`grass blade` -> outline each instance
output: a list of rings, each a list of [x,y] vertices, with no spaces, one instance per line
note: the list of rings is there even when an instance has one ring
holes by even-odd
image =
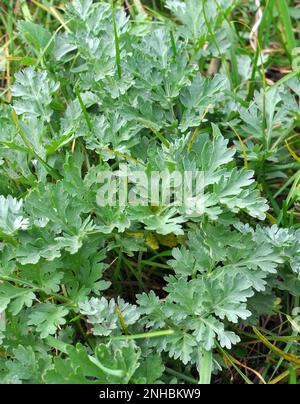
[[[282,26],[282,30],[283,30],[285,34],[285,38],[290,58],[292,58],[292,52],[294,48],[296,48],[297,44],[293,30],[291,19],[289,14],[289,10],[288,5],[286,0],[277,0],[277,3],[276,3],[279,16]]]
[[[121,60],[120,53],[119,36],[118,38],[117,26],[116,21],[114,4],[113,0],[111,2],[112,16],[114,32],[115,42],[116,59],[117,71],[119,79],[121,79],[122,75]]]

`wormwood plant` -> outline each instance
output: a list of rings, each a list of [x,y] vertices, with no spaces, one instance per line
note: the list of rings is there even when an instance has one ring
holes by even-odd
[[[299,83],[295,77],[275,87],[258,86],[250,99],[243,85],[250,78],[251,70],[240,67],[236,77],[239,83],[232,82],[225,67],[210,79],[200,72],[203,58],[224,57],[232,45],[232,32],[226,17],[234,7],[234,1],[209,2],[168,0],[165,7],[172,13],[175,22],[166,19],[154,20],[142,13],[133,20],[122,7],[114,7],[111,3],[76,0],[67,7],[66,24],[53,33],[31,21],[19,21],[18,34],[29,47],[28,66],[16,73],[12,89],[13,105],[2,104],[0,119],[0,193],[0,339],[1,343],[0,378],[3,383],[140,383],[196,381],[209,382],[212,371],[216,373],[224,367],[227,351],[240,342],[243,330],[246,326],[258,325],[260,316],[273,313],[277,296],[284,289],[296,295],[300,269],[300,232],[295,225],[288,228],[265,225],[268,203],[263,194],[270,196],[264,177],[269,171],[280,178],[281,134],[293,127],[298,108]],[[118,170],[119,162],[134,170],[204,173],[204,211],[201,215],[178,206],[98,206],[97,196],[101,183],[101,172]],[[260,73],[254,71],[256,81],[261,82]]]

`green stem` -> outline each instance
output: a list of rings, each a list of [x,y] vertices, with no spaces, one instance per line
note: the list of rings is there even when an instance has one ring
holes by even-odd
[[[10,276],[1,275],[0,278],[0,279],[8,282],[12,282],[21,284],[24,286],[30,287],[33,291],[42,292],[44,292],[44,290],[38,286],[30,282],[17,278]],[[52,297],[63,302],[67,303],[72,304],[71,300],[68,298],[64,296],[57,294],[52,294],[48,297]]]
[[[171,335],[175,333],[175,330],[171,329],[167,329],[169,330],[161,330],[145,333],[138,334],[132,335],[127,335],[115,336],[109,338],[112,340],[132,340],[150,338],[154,338],[164,336]]]
[[[89,130],[92,131],[93,127],[89,116],[79,91],[78,87],[75,84],[74,91],[77,97],[80,104],[80,106],[84,115],[86,121],[88,126]]]
[[[202,353],[200,364],[199,363],[200,369],[200,379],[199,384],[210,384],[211,382],[213,359],[212,350],[208,351],[204,350]]]
[[[26,136],[21,127],[17,116],[13,108],[11,112],[12,118],[20,136],[22,139],[24,143],[30,152],[44,167],[54,179],[58,180],[62,179],[62,176],[45,161],[38,155],[32,147],[30,143],[27,139]]]
[[[188,383],[193,384],[198,384],[198,382],[197,380],[182,373],[176,371],[170,368],[166,367],[165,368],[165,372],[169,374],[185,381]]]
[[[117,30],[117,26],[116,22],[115,13],[114,3],[113,0],[111,0],[112,15],[114,32],[115,42],[116,59],[117,71],[119,79],[121,79],[122,75],[121,63],[120,50],[119,39]]]

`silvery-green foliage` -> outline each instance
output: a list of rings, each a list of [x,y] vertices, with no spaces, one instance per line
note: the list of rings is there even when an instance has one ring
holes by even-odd
[[[41,117],[45,122],[50,122],[53,111],[50,106],[53,98],[52,95],[59,89],[59,83],[49,78],[46,71],[39,71],[32,68],[27,68],[15,74],[15,83],[12,88],[14,97],[18,99],[14,102],[14,109],[18,115],[23,115],[26,117]]]

